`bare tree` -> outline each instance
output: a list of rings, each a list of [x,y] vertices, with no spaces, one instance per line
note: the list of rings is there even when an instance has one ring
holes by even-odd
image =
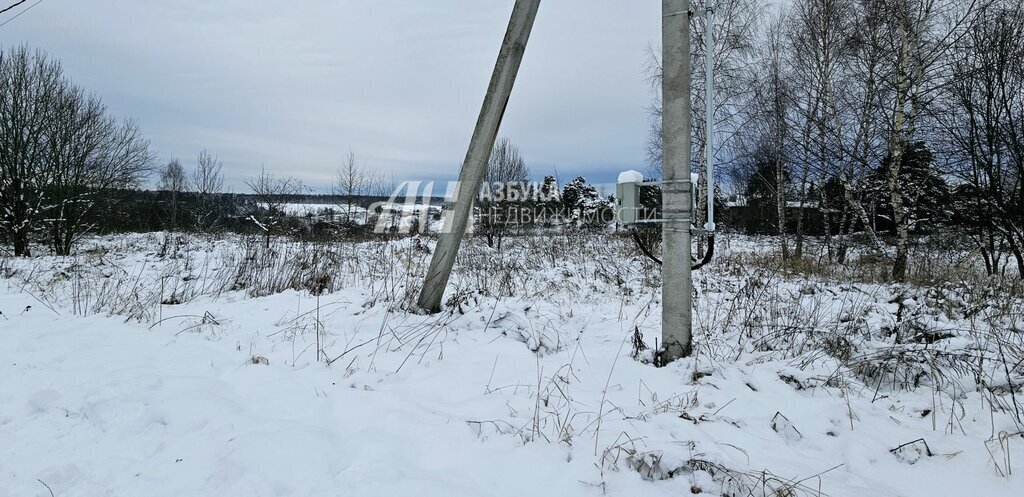
[[[772,188],[784,256],[788,254],[785,195],[792,195],[802,215],[795,217],[796,255],[803,254],[803,212],[813,190],[817,190],[819,210],[828,217],[838,216],[838,223],[829,225],[839,233],[835,240],[839,263],[845,261],[847,234],[861,229],[879,254],[891,254],[893,280],[906,280],[912,231],[923,224],[932,194],[945,189],[931,151],[928,132],[941,113],[932,112],[939,92],[957,80],[950,76],[958,58],[953,55],[957,42],[973,31],[969,25],[987,3],[1020,4],[1018,0],[794,0],[755,41],[759,48],[751,78],[734,77],[752,94],[738,93],[721,113],[728,117],[733,109],[745,109],[733,143],[743,145],[733,156],[755,158],[736,165],[748,167],[747,176],[759,175],[758,185]],[[660,120],[656,113],[652,119],[651,160],[658,160]],[[886,249],[875,225],[880,218],[893,229],[891,251]],[[743,42],[718,57],[751,53]],[[739,25],[741,34],[746,23],[733,21],[718,29],[724,33]],[[699,159],[702,135],[695,133],[694,160]],[[1015,114],[1009,107],[999,112],[1004,122],[1011,122]],[[655,84],[661,71],[653,57],[650,72]],[[772,162],[773,178],[766,178],[765,161]],[[703,126],[700,114],[694,115],[695,129]],[[1013,148],[1007,143],[1004,156],[1011,157]],[[1019,72],[1017,63],[1003,73]],[[703,37],[695,37],[694,45],[699,47]],[[727,64],[722,73],[739,64]],[[1002,133],[1008,139],[1020,134]],[[694,101],[696,111],[704,102]],[[695,25],[704,21],[695,15]],[[1000,229],[1014,231],[1012,225]],[[1004,86],[1013,79],[1001,80]]]
[[[829,22],[827,18],[841,17],[847,20],[832,37],[830,46],[807,54],[797,54],[820,58],[821,66],[815,68],[812,77],[820,84],[815,98],[820,98],[819,113],[806,113],[805,117],[812,120],[817,131],[816,155],[824,170],[825,181],[834,188],[821,188],[822,196],[819,200],[822,206],[840,206],[836,240],[829,247],[839,263],[845,262],[848,242],[846,235],[858,222],[868,235],[874,249],[881,250],[881,243],[874,230],[874,224],[864,205],[868,190],[865,179],[871,176],[874,166],[881,161],[877,151],[884,140],[879,131],[882,117],[879,88],[884,77],[883,62],[887,56],[880,41],[884,34],[884,14],[878,1],[868,0],[815,5],[812,1],[810,9],[798,4],[796,12],[818,18],[804,20],[803,25]],[[825,194],[838,195],[841,199],[826,199]]]
[[[285,215],[283,207],[289,196],[296,195],[306,190],[301,181],[290,176],[279,179],[262,167],[259,176],[245,180],[246,185],[253,191],[259,205],[256,213],[249,217],[265,235],[265,246],[269,247],[271,235],[280,225]]]
[[[187,183],[186,176],[184,169],[180,162],[176,159],[172,159],[159,171],[159,183],[158,188],[167,194],[171,212],[170,224],[172,229],[176,229],[178,225],[177,220],[179,204],[179,196],[186,188]]]
[[[979,0],[889,0],[883,10],[889,23],[887,33],[883,40],[886,51],[891,54],[890,79],[883,104],[890,112],[885,124],[889,132],[886,162],[886,184],[896,233],[895,252],[892,275],[896,281],[905,281],[910,243],[909,234],[913,221],[912,213],[918,198],[908,188],[903,170],[904,157],[908,150],[919,138],[920,118],[927,113],[936,91],[945,82],[943,77],[949,67],[942,62],[948,60],[947,54],[968,31],[971,18],[978,12]]]
[[[45,136],[44,131],[51,117],[51,106],[55,94],[64,84],[61,67],[57,62],[50,60],[41,52],[32,52],[24,46],[9,52],[0,50],[0,225],[12,238],[15,256],[30,256],[30,235],[47,203],[45,194],[46,182]]]
[[[68,255],[75,241],[92,226],[90,218],[97,203],[109,200],[109,192],[135,186],[147,172],[151,159],[147,142],[133,121],[120,122],[108,116],[106,109],[97,97],[89,95],[62,76],[60,65],[48,60],[45,54],[22,47],[11,52],[0,52],[0,223],[13,238],[15,255],[29,255],[29,234],[44,220],[49,229],[49,241],[56,255]]]
[[[791,158],[797,170],[796,198],[800,214],[795,218],[795,257],[803,256],[804,238],[803,214],[805,206],[816,200],[809,197],[811,187],[817,183],[819,195],[823,195],[823,187],[834,173],[832,166],[837,161],[829,141],[829,105],[834,104],[833,93],[841,69],[840,65],[846,56],[852,15],[852,0],[796,0],[787,16],[786,35],[787,62],[790,67],[793,95],[792,104],[795,110],[791,126],[799,136],[796,145],[798,150]],[[816,202],[821,215],[827,219],[831,203],[820,197]],[[830,227],[826,227],[826,239],[830,241]],[[845,204],[841,203],[842,209],[841,218],[846,214]]]
[[[942,124],[959,185],[955,202],[964,230],[977,246],[989,275],[999,274],[1006,268],[1001,262],[1008,251],[1016,260],[1020,277],[1024,279],[1024,222],[1024,200],[1021,196],[1024,167],[1024,130],[1020,127],[1024,116],[1024,73],[1020,69],[1020,61],[1024,56],[1024,4],[1019,0],[1002,0],[987,7],[972,25],[968,34],[957,43],[951,71],[942,103],[934,113]]]
[[[788,188],[791,175],[790,168],[790,151],[793,141],[790,126],[793,109],[793,90],[789,82],[791,78],[785,60],[784,15],[781,11],[771,19],[764,34],[761,51],[753,84],[753,97],[746,109],[747,116],[745,129],[738,135],[749,155],[753,155],[751,162],[756,168],[751,174],[763,176],[752,180],[771,192],[776,218],[776,231],[780,239],[782,256],[784,260],[790,257],[787,229]]]
[[[212,195],[222,193],[224,186],[223,165],[217,156],[203,149],[198,156],[197,161],[197,165],[193,172],[191,180],[193,190],[197,193],[204,196]]]
[[[373,181],[369,185],[366,194],[372,197],[389,197],[395,193],[400,183],[393,174],[390,176],[386,176],[383,174],[376,174]]]
[[[728,159],[719,163],[722,171],[730,165],[729,160],[738,154],[728,152],[738,145],[736,139],[745,117],[741,110],[751,97],[749,68],[754,58],[760,19],[764,12],[763,4],[754,0],[717,0],[715,4],[714,27],[714,86],[715,150],[706,150],[705,53],[706,19],[697,8],[692,18],[691,39],[692,74],[691,81],[692,135],[691,164],[698,169],[708,153]],[[659,50],[649,47],[645,74],[652,88],[652,103],[649,108],[650,126],[646,147],[649,178],[660,178],[662,173],[662,123],[661,86],[662,70]],[[696,186],[698,210],[695,214],[695,223],[701,225],[707,220],[707,176],[701,173]],[[698,253],[703,253],[703,239],[698,239]]]
[[[139,127],[132,121],[119,122],[106,116],[106,110],[97,98],[87,96],[78,88],[68,87],[61,93],[55,116],[48,131],[48,192],[50,196],[50,205],[47,218],[50,226],[52,248],[57,255],[69,255],[74,243],[94,226],[93,209],[98,204],[110,200],[110,193],[136,187],[149,170],[153,157],[149,150],[149,142],[143,138]]]
[[[954,40],[960,38],[980,1],[938,0],[797,0],[792,30],[794,62],[805,88],[809,89],[802,110],[805,161],[815,160],[826,171],[825,180],[835,179],[844,200],[839,241],[839,259],[842,263],[846,252],[843,231],[857,225],[867,234],[872,245],[882,254],[883,245],[875,227],[879,207],[890,208],[889,220],[895,232],[892,278],[905,281],[911,230],[917,221],[914,217],[921,189],[907,181],[917,175],[903,171],[905,154],[921,140],[923,122],[948,69],[947,56]]]
[[[197,197],[194,213],[196,217],[197,226],[208,229],[217,225],[221,211],[220,196],[224,188],[223,164],[217,156],[203,149],[198,155],[196,166],[191,175],[190,184]]]
[[[359,197],[369,195],[381,181],[379,175],[365,166],[358,164],[355,155],[351,150],[346,159],[339,168],[336,173],[335,185],[333,190],[335,195],[341,196],[345,215],[345,222],[353,222],[352,218],[355,208],[355,202]]]
[[[502,241],[510,226],[517,223],[519,214],[517,209],[529,194],[525,190],[525,183],[529,177],[529,171],[518,148],[506,137],[500,139],[495,145],[489,160],[485,184],[483,185],[477,206],[480,212],[480,228],[487,240],[488,246],[500,249]]]
[[[766,9],[754,0],[717,0],[715,4],[715,21],[714,72],[716,131],[716,153],[720,154],[732,147],[735,132],[745,120],[740,111],[745,101],[751,97],[749,68],[755,57],[761,18]],[[705,18],[695,10],[691,32],[691,65],[693,72],[691,87],[693,131],[693,164],[700,164],[705,153],[705,63]],[[649,46],[644,74],[651,86],[653,101],[649,108],[650,128],[646,145],[646,156],[650,167],[649,176],[655,178],[661,175],[662,132],[660,92],[662,76],[660,50]]]

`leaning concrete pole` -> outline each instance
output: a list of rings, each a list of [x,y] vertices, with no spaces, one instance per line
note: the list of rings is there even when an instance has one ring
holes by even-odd
[[[459,177],[455,200],[444,214],[443,226],[418,300],[418,306],[426,311],[435,312],[440,311],[442,298],[459,248],[470,218],[473,201],[485,176],[489,159],[525,50],[541,0],[516,0],[507,29],[469,147]]]
[[[662,47],[663,77],[662,81],[663,103],[663,235],[662,346],[659,354],[660,364],[665,364],[690,354],[692,323],[691,234],[693,187],[690,168],[691,156],[690,43],[689,0],[663,0]]]

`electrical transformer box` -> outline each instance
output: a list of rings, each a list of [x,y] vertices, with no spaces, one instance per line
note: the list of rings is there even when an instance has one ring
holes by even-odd
[[[640,190],[643,179],[642,173],[630,170],[620,174],[617,181],[616,196],[618,204],[616,211],[616,221],[625,226],[636,224],[639,220],[638,218],[640,210]]]

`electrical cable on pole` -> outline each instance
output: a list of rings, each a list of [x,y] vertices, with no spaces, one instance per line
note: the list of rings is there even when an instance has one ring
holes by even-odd
[[[697,208],[697,175],[691,172],[692,133],[690,21],[694,13],[688,0],[662,0],[662,153],[663,181],[644,182],[642,174],[636,171],[625,171],[620,174],[617,184],[617,221],[630,229],[634,240],[643,254],[662,267],[662,343],[655,355],[655,364],[663,366],[692,352],[692,271],[700,269],[710,262],[714,254],[715,237],[714,204],[715,193],[714,182],[714,0],[705,0],[705,125],[706,137],[704,150],[707,188],[707,220],[702,230],[692,224]],[[660,220],[641,219],[640,190],[644,185],[657,185],[662,187],[662,214]],[[644,223],[661,223],[663,254],[660,260],[644,245],[635,225]],[[702,233],[708,237],[708,248],[702,260],[693,259],[691,236]]]
[[[708,246],[703,260],[691,269],[698,270],[708,263],[714,255],[715,241],[714,203],[715,196],[714,181],[714,43],[714,0],[706,0],[705,11],[706,16],[705,29],[705,76],[706,80],[705,109],[705,126],[706,136],[704,149],[706,166],[707,200],[707,219],[704,228],[708,238]]]
[[[707,221],[704,228],[712,240],[708,243],[713,243],[713,237],[715,232],[714,213],[714,199],[715,195],[714,186],[714,79],[714,0],[706,0],[705,49],[705,75],[706,81],[705,110],[705,125],[706,133],[705,148],[707,195]]]

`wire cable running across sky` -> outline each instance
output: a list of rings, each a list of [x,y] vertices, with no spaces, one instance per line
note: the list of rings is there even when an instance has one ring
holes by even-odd
[[[2,14],[13,9],[22,4],[26,2],[28,0],[20,0],[15,3],[1,10],[0,9],[0,14]]]
[[[33,8],[42,2],[44,0],[38,0],[32,4],[28,7],[4,22],[0,24],[0,28],[7,24],[13,21]],[[10,6],[1,11],[0,10],[0,14],[10,10],[27,1],[28,0],[22,0]]]

